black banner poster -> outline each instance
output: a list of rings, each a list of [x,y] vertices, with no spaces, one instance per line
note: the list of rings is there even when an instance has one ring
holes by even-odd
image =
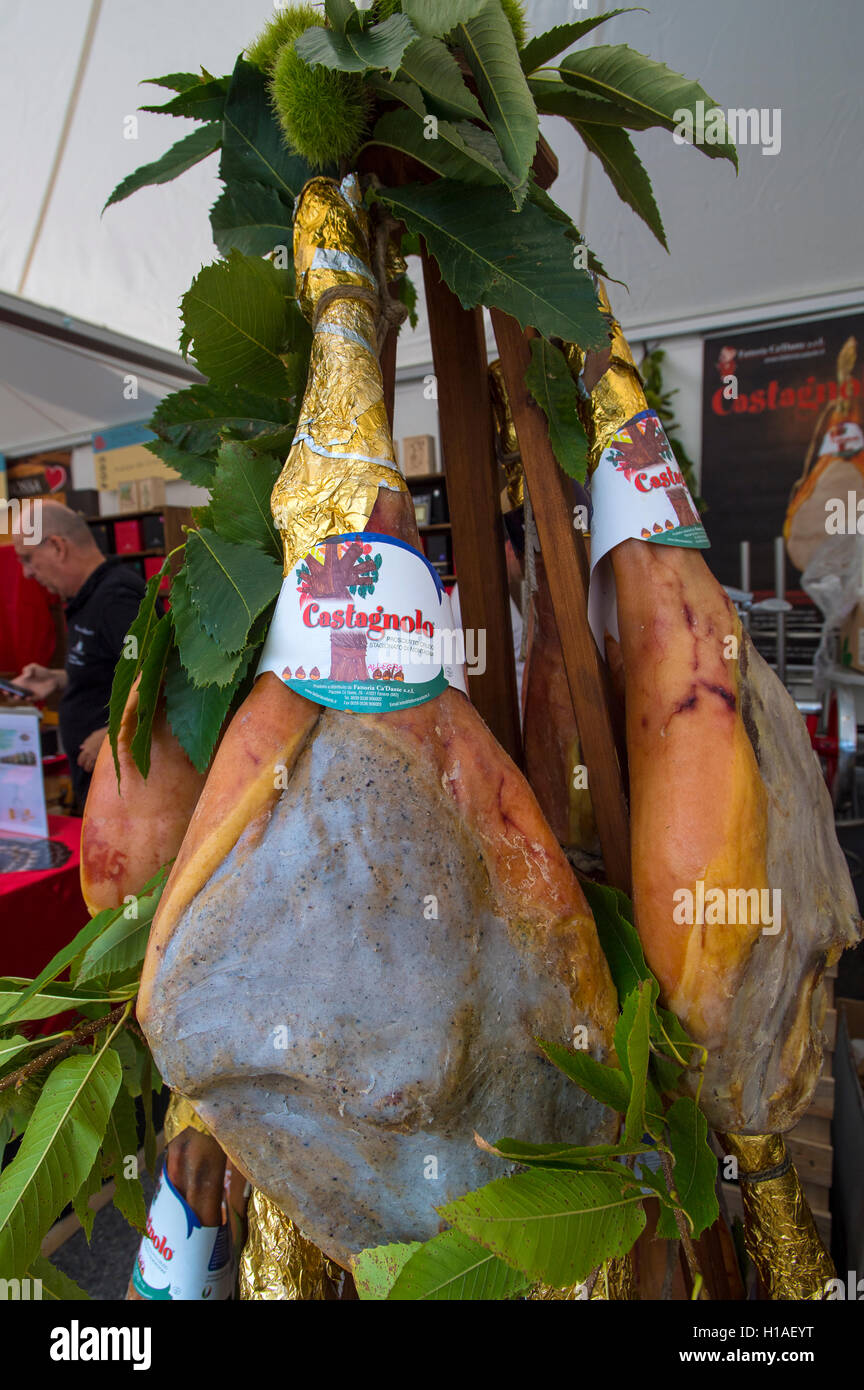
[[[721,583],[738,586],[740,582],[739,542],[751,541],[751,586],[756,590],[774,590],[773,541],[781,534],[792,487],[801,475],[813,432],[829,397],[831,383],[836,388],[837,354],[851,335],[861,345],[854,380],[860,393],[864,350],[864,312],[753,331],[730,331],[704,341],[703,370],[701,493],[709,507],[703,518],[712,547],[702,554]],[[787,587],[799,588],[799,572],[787,561]]]

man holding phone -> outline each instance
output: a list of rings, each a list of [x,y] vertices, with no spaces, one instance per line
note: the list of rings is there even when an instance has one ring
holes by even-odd
[[[56,501],[42,501],[41,539],[37,542],[17,532],[12,538],[24,575],[33,578],[64,600],[67,625],[67,652],[65,669],[52,669],[30,662],[13,681],[25,693],[41,701],[60,691],[59,722],[62,743],[69,760],[77,809],[82,813],[98,751],[107,734],[108,706],[114,668],[121,654],[124,638],[136,615],[145,587],[142,579],[131,567],[109,565],[100,551],[84,518]]]

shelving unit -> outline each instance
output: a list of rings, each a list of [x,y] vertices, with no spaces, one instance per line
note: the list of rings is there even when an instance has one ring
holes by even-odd
[[[184,528],[193,525],[191,508],[167,505],[153,509],[119,513],[103,516],[87,517],[87,523],[92,527],[107,527],[110,540],[110,548],[105,554],[107,560],[122,563],[156,559],[163,560],[166,554],[184,543]],[[117,551],[115,545],[115,527],[118,522],[141,521],[151,518],[163,518],[163,540],[161,546],[144,548],[136,551]]]
[[[449,519],[449,507],[446,488],[446,475],[442,472],[406,477],[405,481],[413,498],[415,494],[429,491],[434,487],[441,487],[444,493],[444,505]],[[417,526],[421,539],[426,535],[447,535],[449,542],[449,552],[453,573],[439,573],[442,583],[451,584],[456,582],[455,565],[453,558],[452,527],[451,520],[441,522],[431,522]]]

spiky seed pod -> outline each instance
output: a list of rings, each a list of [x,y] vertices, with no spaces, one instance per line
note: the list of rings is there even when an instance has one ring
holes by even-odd
[[[349,157],[361,142],[366,131],[370,108],[370,95],[358,75],[330,70],[322,66],[310,67],[298,56],[291,41],[280,49],[270,80],[270,92],[274,109],[289,145],[315,168]]]
[[[313,25],[321,25],[323,15],[310,4],[301,4],[279,10],[268,22],[254,41],[246,50],[246,59],[268,73],[274,66],[280,50],[287,43],[293,43],[300,34]]]
[[[513,32],[517,47],[521,49],[525,44],[527,39],[527,21],[524,0],[501,0],[501,4]]]

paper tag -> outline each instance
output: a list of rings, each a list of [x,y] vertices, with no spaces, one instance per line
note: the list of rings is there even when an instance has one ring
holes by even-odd
[[[231,1234],[227,1223],[217,1227],[204,1227],[195,1213],[176,1189],[163,1169],[151,1206],[147,1222],[147,1233],[141,1243],[133,1272],[133,1287],[146,1300],[218,1301],[230,1299],[233,1295],[235,1272]]]
[[[270,670],[303,697],[329,707],[364,713],[396,710],[421,704],[439,695],[450,683],[466,693],[463,633],[454,623],[451,604],[436,572],[423,555],[404,542],[377,533],[365,532],[329,537],[314,548],[284,580],[257,674]]]
[[[657,414],[647,409],[634,416],[614,437],[602,454],[591,480],[592,513],[591,526],[591,576],[588,605],[589,622],[600,650],[604,652],[604,631],[618,638],[616,593],[611,562],[606,558],[612,549],[627,538],[634,538],[665,545],[704,548],[711,546]]]
[[[826,455],[835,455],[848,458],[864,451],[864,432],[857,421],[849,420],[833,424],[825,433],[819,453],[819,457]]]

